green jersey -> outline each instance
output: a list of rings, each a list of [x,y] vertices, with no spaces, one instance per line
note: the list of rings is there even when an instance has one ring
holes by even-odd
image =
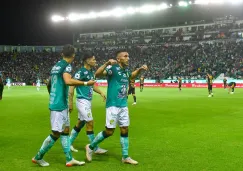
[[[49,109],[53,111],[60,111],[64,110],[68,108],[68,93],[69,89],[68,85],[66,85],[64,81],[63,76],[64,73],[68,73],[71,74],[72,69],[71,65],[64,60],[61,60],[55,64],[51,71],[51,88],[50,92]]]
[[[77,86],[76,89],[77,98],[80,99],[92,100],[93,90],[93,86]],[[95,78],[93,73],[92,70],[87,70],[85,67],[81,67],[79,71],[75,73],[74,79],[87,82],[87,81],[92,80]]]
[[[115,65],[109,66],[106,68],[107,74],[108,88],[107,93],[106,108],[114,106],[115,107],[127,107],[127,93],[129,80],[131,76],[131,72],[126,68],[127,69],[122,68],[117,64]]]

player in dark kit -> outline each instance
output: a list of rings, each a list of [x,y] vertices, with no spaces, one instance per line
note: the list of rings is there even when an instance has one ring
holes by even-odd
[[[129,79],[129,87],[127,99],[129,95],[132,94],[134,101],[133,105],[136,105],[136,101],[135,88],[135,84],[134,86],[135,82],[135,79],[131,79],[130,81]],[[140,85],[141,87],[141,84]]]
[[[178,86],[180,92],[181,90],[182,82],[182,78],[180,77],[178,77]]]
[[[208,73],[207,76],[208,90],[209,96],[207,97],[213,97],[212,87],[213,85],[213,76],[212,75]]]
[[[225,77],[223,80],[224,85],[224,89],[226,89],[227,85],[227,79]]]
[[[2,96],[4,87],[3,75],[1,71],[0,74],[0,100],[2,100]]]
[[[144,84],[144,76],[141,76],[140,81],[140,92],[144,91],[143,90]]]
[[[228,85],[228,93],[230,94],[234,94],[234,88],[236,87],[236,83],[234,82],[230,82]]]

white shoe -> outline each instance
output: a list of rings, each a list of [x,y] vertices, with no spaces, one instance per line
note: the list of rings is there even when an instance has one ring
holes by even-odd
[[[232,94],[234,94],[234,92],[229,93]]]
[[[83,161],[78,161],[73,158],[72,160],[66,163],[67,168],[68,167],[77,166],[81,166],[85,164],[85,162]]]
[[[78,152],[77,148],[76,150],[71,144],[70,149],[72,152]]]
[[[99,148],[95,151],[93,152],[96,154],[104,154],[108,152],[109,151],[101,148]]]
[[[208,97],[212,97],[210,94]]]
[[[40,166],[45,167],[49,166],[49,163],[48,163],[42,159],[41,160],[37,160],[34,158],[32,158],[32,162],[39,165]]]
[[[125,159],[123,157],[122,159],[122,163],[130,164],[135,165],[139,164],[138,163],[138,162],[134,160],[129,157]]]
[[[92,159],[93,149],[92,151],[89,147],[90,144],[88,144],[88,146],[87,144],[85,148],[86,150],[86,157],[87,161],[90,161],[88,162],[92,161]]]
[[[131,105],[136,105],[136,102],[135,102]]]

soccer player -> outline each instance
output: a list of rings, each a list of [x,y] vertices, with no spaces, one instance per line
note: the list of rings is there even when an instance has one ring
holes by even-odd
[[[41,90],[40,89],[40,79],[38,78],[36,82],[37,91]]]
[[[140,78],[140,92],[144,91],[143,90],[144,84],[144,77],[143,74]]]
[[[214,96],[212,91],[213,81],[213,76],[212,75],[208,73],[207,76],[208,90],[209,96],[207,97],[213,97]]]
[[[72,145],[74,141],[85,124],[86,124],[86,135],[87,135],[90,142],[92,142],[93,141],[95,137],[93,129],[93,124],[94,124],[92,115],[91,106],[92,97],[93,95],[93,91],[101,95],[105,102],[106,98],[106,97],[102,91],[96,85],[92,86],[87,86],[79,85],[81,86],[76,86],[76,91],[77,97],[76,104],[78,111],[78,120],[71,132],[70,139],[70,141],[71,145]],[[82,81],[87,81],[95,79],[92,68],[96,67],[96,60],[94,56],[90,54],[85,54],[83,58],[83,60],[84,66],[80,68],[78,72],[75,73],[74,79]],[[71,112],[73,108],[73,98],[75,86],[71,86],[69,92],[69,111]],[[103,154],[107,152],[107,150],[102,149],[98,147],[96,147],[93,151],[97,154]],[[71,146],[71,150],[75,152],[79,152],[73,146]]]
[[[2,100],[2,96],[4,88],[4,86],[3,75],[1,71],[0,73],[0,100]]]
[[[135,79],[130,79],[129,82],[129,87],[127,99],[129,95],[132,94],[133,98],[134,101],[132,105],[136,105],[136,101],[135,88],[135,84],[134,86],[135,82]]]
[[[178,77],[178,86],[180,92],[181,90],[182,82],[182,78],[180,77]]]
[[[230,82],[228,85],[228,93],[230,94],[234,94],[234,88],[236,87],[236,83],[234,82]]]
[[[11,81],[9,77],[5,80],[7,81],[7,86],[9,90],[11,86]]]
[[[124,50],[120,50],[116,54],[117,61],[112,59],[111,59],[104,64],[96,71],[95,76],[100,77],[107,76],[108,86],[107,92],[106,109],[106,129],[98,134],[92,142],[91,144],[86,145],[86,157],[88,161],[92,161],[92,155],[93,151],[97,146],[97,145],[110,136],[114,133],[117,123],[120,128],[120,141],[122,149],[122,162],[136,165],[138,162],[129,157],[128,153],[129,143],[128,135],[129,117],[127,105],[127,92],[129,79],[135,79],[138,74],[143,70],[147,70],[147,66],[145,65],[137,69],[131,73],[128,68],[129,58],[129,54]]]
[[[44,156],[48,151],[55,143],[60,136],[63,149],[66,159],[66,167],[70,167],[74,165],[82,165],[86,162],[81,162],[74,159],[70,150],[70,140],[69,133],[70,121],[68,111],[68,86],[88,85],[89,86],[93,85],[96,81],[91,80],[87,82],[71,79],[71,73],[72,69],[71,64],[75,57],[75,48],[71,45],[64,45],[62,52],[63,59],[56,63],[53,67],[51,71],[51,82],[50,97],[49,104],[51,123],[51,127],[52,133],[44,141],[40,149],[34,158],[32,158],[32,162],[40,165],[41,166],[49,166],[49,163],[43,160]]]
[[[224,85],[224,89],[226,89],[227,85],[227,79],[225,77],[223,80]]]

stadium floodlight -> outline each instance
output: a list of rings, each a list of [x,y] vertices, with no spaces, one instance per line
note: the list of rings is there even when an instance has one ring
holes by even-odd
[[[64,21],[66,19],[64,17],[57,15],[53,15],[51,19],[52,19],[53,22],[57,22]]]
[[[174,5],[170,4],[170,8],[171,7]]]
[[[181,6],[187,7],[188,5],[188,3],[184,1],[181,1],[178,3],[180,7]]]
[[[78,14],[72,13],[70,14],[69,14],[67,18],[69,19],[67,20],[74,21],[81,19],[86,17],[82,14]]]
[[[243,3],[243,0],[230,0],[228,1],[235,5],[238,4]]]
[[[99,17],[107,17],[111,16],[111,12],[109,11],[103,11],[99,13],[96,15]]]
[[[209,4],[209,0],[196,0],[195,3],[196,4],[205,5]]]
[[[161,10],[169,8],[169,6],[167,4],[163,3],[157,6],[157,10]]]
[[[97,14],[94,12],[90,12],[87,17],[91,19],[93,19],[97,18]]]
[[[189,1],[189,4],[192,4],[192,1]]]
[[[157,6],[156,5],[152,5],[148,4],[149,5],[144,5],[139,8],[139,12],[142,13],[151,13],[157,10]]]
[[[132,7],[128,7],[126,10],[127,14],[135,14],[138,10],[137,9]]]
[[[126,11],[119,7],[116,8],[111,11],[111,15],[115,17],[121,17],[125,15],[126,15]]]

